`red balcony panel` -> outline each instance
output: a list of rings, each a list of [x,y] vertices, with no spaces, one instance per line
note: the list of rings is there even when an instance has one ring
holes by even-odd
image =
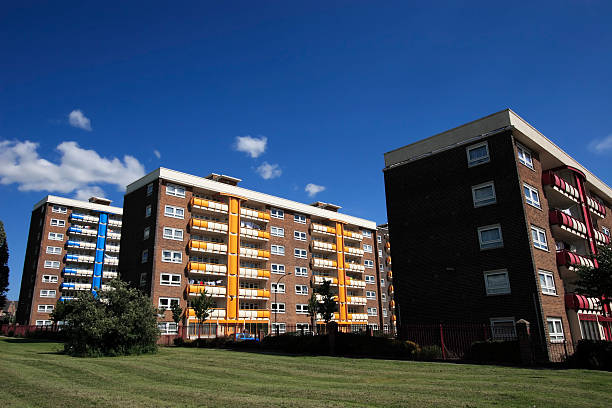
[[[610,244],[610,237],[597,230],[593,230],[595,239],[598,245],[601,245],[605,246]]]
[[[574,186],[567,182],[552,171],[549,170],[542,173],[542,181],[543,185],[547,186],[547,185],[551,186],[560,193],[577,202],[580,200],[580,195],[578,191]]]
[[[549,215],[549,220],[552,225],[558,225],[565,229],[570,231],[584,238],[586,237],[587,231],[586,225],[573,217],[558,210],[550,210]]]
[[[581,266],[592,267],[596,267],[596,261],[590,259],[586,257],[572,252],[567,250],[559,251],[556,254],[557,265],[561,267],[573,268]]]
[[[587,195],[587,200],[590,211],[594,213],[596,215],[602,218],[604,218],[606,214],[606,209],[601,203],[594,199],[588,196]]]

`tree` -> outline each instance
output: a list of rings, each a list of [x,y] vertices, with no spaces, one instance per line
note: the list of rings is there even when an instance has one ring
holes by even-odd
[[[2,221],[0,221],[0,309],[4,308],[6,304],[7,298],[7,294],[9,283],[9,265],[8,267],[9,252],[7,240],[6,235]]]
[[[194,310],[195,315],[198,321],[198,339],[200,338],[200,334],[203,322],[208,319],[214,306],[215,306],[215,302],[212,297],[212,296],[207,294],[205,290],[197,297],[191,301],[191,306]]]
[[[320,296],[319,304],[317,308],[323,319],[327,325],[332,319],[334,314],[337,310],[337,303],[334,298],[335,296],[331,289],[331,281],[326,280],[315,290]]]
[[[598,247],[598,252],[594,259],[597,261],[598,267],[594,268],[582,266],[576,269],[579,279],[576,283],[577,287],[577,291],[588,296],[600,299],[603,311],[606,300],[612,299],[612,245]]]
[[[317,299],[316,291],[317,290],[313,289],[313,292],[310,297],[308,303],[308,313],[311,319],[311,325],[313,333],[314,334],[316,334],[316,317],[318,312],[319,304],[319,303]]]
[[[170,309],[172,313],[172,317],[174,322],[175,322],[177,329],[177,333],[178,331],[179,323],[181,319],[183,311],[178,302],[171,304],[171,308]]]

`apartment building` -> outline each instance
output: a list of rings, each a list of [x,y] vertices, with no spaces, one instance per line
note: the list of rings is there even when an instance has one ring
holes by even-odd
[[[159,168],[128,186],[124,201],[124,224],[120,257],[121,276],[150,295],[156,307],[166,309],[177,302],[185,312],[183,324],[188,325],[190,336],[195,334],[197,320],[189,302],[204,293],[213,296],[217,304],[204,326],[205,334],[227,334],[247,330],[252,333],[311,329],[311,320],[308,314],[308,301],[314,287],[329,279],[337,298],[339,308],[333,319],[341,326],[356,330],[370,325],[380,328],[378,270],[375,248],[377,230],[374,222],[339,213],[338,206],[320,202],[308,205],[239,187],[240,179],[216,174],[200,177],[164,168]],[[169,312],[160,313],[159,325],[163,334],[174,334],[177,330]]]
[[[593,265],[592,255],[597,254],[598,246],[610,244],[612,189],[511,110],[504,110],[385,154],[384,172],[389,226],[393,239],[395,301],[400,309],[399,323],[451,321],[487,322],[492,326],[493,335],[513,332],[517,319],[530,321],[532,335],[546,345],[545,351],[550,353],[551,344],[560,343],[569,344],[583,338],[611,340],[609,306],[576,292],[576,265]]]
[[[110,200],[97,197],[90,198],[88,202],[49,195],[35,205],[32,212],[21,285],[17,316],[17,322],[21,324],[38,325],[51,325],[50,315],[58,300],[70,300],[81,290],[96,292],[107,289],[106,281],[118,277],[118,266],[122,221],[122,209],[110,206]]]
[[[395,333],[396,325],[395,302],[393,299],[394,293],[392,268],[391,267],[390,244],[388,224],[377,225],[376,249],[377,247],[377,259],[379,274],[380,295],[379,299],[380,313],[380,319],[382,323],[382,327],[385,333]]]

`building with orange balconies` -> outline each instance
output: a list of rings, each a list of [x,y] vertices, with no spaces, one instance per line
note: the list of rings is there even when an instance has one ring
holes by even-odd
[[[385,180],[389,229],[393,239],[395,301],[400,325],[426,321],[478,321],[490,325],[493,337],[500,333],[513,334],[517,319],[530,321],[532,337],[541,345],[541,353],[554,361],[552,349],[560,344],[568,348],[579,339],[601,339],[612,340],[610,306],[577,292],[575,267],[582,265],[596,266],[593,260],[599,245],[610,245],[612,189],[511,110],[504,110],[385,154]]]
[[[150,295],[156,307],[167,310],[175,302],[184,309],[183,323],[191,336],[196,335],[197,321],[194,311],[190,308],[190,300],[205,293],[213,297],[217,305],[204,325],[203,335],[229,334],[246,330],[252,333],[311,329],[311,319],[308,313],[308,301],[314,287],[330,279],[338,304],[338,310],[334,317],[338,324],[350,330],[363,330],[369,325],[376,329],[381,328],[380,285],[376,248],[377,230],[374,222],[339,213],[338,206],[319,202],[308,205],[238,187],[240,179],[215,174],[199,177],[167,169],[160,168],[128,186],[124,202],[123,248],[120,254],[121,276]],[[159,324],[162,334],[174,334],[177,330],[170,312],[160,313]]]

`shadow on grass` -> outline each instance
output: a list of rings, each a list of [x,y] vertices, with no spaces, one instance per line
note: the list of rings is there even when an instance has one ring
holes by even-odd
[[[0,338],[0,342],[1,341],[9,343],[58,343],[62,341],[49,339],[33,338]]]

